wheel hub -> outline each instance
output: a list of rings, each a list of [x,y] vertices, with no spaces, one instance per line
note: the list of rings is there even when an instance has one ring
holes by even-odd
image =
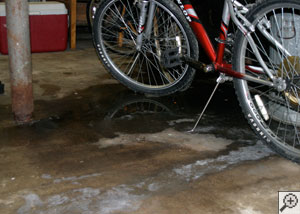
[[[300,57],[298,56],[289,56],[283,60],[279,67],[278,74],[281,77],[286,80],[285,81],[287,86],[285,91],[283,92],[285,96],[289,100],[290,104],[295,105],[300,105],[300,89],[299,91],[300,85]]]

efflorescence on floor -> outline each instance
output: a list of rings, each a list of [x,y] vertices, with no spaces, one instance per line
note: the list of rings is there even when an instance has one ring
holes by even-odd
[[[100,68],[92,48],[73,52],[35,55],[33,59],[39,59],[38,63],[34,64],[34,85],[36,89],[35,120],[30,126],[16,127],[10,118],[9,97],[7,90],[0,105],[0,169],[0,213],[61,213],[140,214],[157,213],[161,214],[204,213],[244,214],[275,213],[277,208],[277,190],[300,190],[299,176],[300,170],[298,165],[278,157],[261,142],[251,131],[245,121],[234,96],[231,86],[225,85],[221,87],[194,133],[187,132],[193,127],[197,115],[201,110],[213,86],[211,82],[197,81],[189,91],[167,97],[158,98],[134,94],[118,84]],[[0,67],[5,70],[5,61],[0,56]],[[1,79],[8,84],[8,76],[0,75]],[[84,59],[86,63],[82,64],[78,59]],[[53,70],[46,71],[52,66]],[[69,60],[71,64],[64,63]]]

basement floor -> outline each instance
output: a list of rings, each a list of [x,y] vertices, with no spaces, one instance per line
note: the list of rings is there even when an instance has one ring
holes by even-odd
[[[198,76],[189,90],[167,97],[159,98],[137,95],[122,86],[108,75],[98,59],[92,46],[90,36],[82,36],[78,42],[78,48],[74,51],[32,54],[35,105],[34,122],[27,126],[15,126],[10,109],[10,96],[8,62],[8,56],[0,56],[0,80],[5,83],[5,94],[0,96],[0,213],[35,213],[54,214],[58,213],[113,214],[240,214],[269,214],[278,213],[278,191],[300,191],[300,166],[276,155],[257,139],[248,126],[241,113],[230,83],[221,86],[197,128],[195,133],[188,133],[204,105],[215,83],[211,79],[205,80]]]

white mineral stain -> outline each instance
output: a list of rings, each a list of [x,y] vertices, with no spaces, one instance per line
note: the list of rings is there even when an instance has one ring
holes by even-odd
[[[101,176],[101,173],[93,173],[93,174],[78,176],[80,177],[75,176],[67,177],[58,178],[54,179],[54,181],[52,182],[56,183],[60,183],[64,181],[73,181],[73,183],[77,181],[93,177]],[[45,177],[43,178],[48,179],[50,178],[46,178]]]
[[[133,193],[135,189],[129,186],[125,185],[120,185],[107,190],[102,192],[100,189],[87,187],[85,188],[76,189],[60,194],[53,195],[42,201],[38,195],[34,193],[31,193],[25,196],[24,195],[25,203],[23,206],[19,208],[18,213],[22,214],[27,213],[41,213],[46,214],[69,213],[99,213],[103,214],[124,213],[122,212],[129,213],[135,211],[141,206],[144,195],[138,195]]]
[[[215,137],[214,135],[208,134],[202,134],[190,133],[181,131],[177,131],[173,129],[167,129],[161,132],[148,134],[131,134],[117,133],[118,137],[112,138],[103,138],[99,140],[96,144],[100,148],[105,148],[110,146],[121,145],[126,145],[135,144],[140,141],[147,142],[157,142],[162,143],[173,144],[184,147],[194,150],[199,151],[217,151],[227,148],[225,147],[233,142],[230,140]]]
[[[139,208],[142,203],[143,195],[138,195],[131,193],[133,189],[124,185],[117,187],[110,190],[103,194],[99,202],[100,206],[100,213],[106,214],[117,213],[121,211],[127,212],[131,212],[135,211]]]
[[[209,159],[199,160],[194,163],[183,166],[182,167],[173,169],[176,174],[183,177],[188,181],[197,179],[203,176],[203,175],[223,170],[227,168],[232,165],[245,161],[251,161],[258,160],[271,155],[274,154],[269,148],[260,141],[258,141],[255,145],[243,147],[240,148],[236,151],[231,151],[228,155],[224,155],[220,156],[215,159]]]
[[[195,119],[185,118],[181,118],[183,119],[180,119],[168,121],[168,123],[170,126],[174,126],[176,124],[184,123],[188,123],[195,122]]]
[[[148,190],[152,192],[156,191],[160,189],[160,184],[156,183],[152,183],[148,185]]]
[[[47,205],[50,206],[57,206],[65,203],[69,201],[69,198],[67,196],[55,195],[50,197],[49,197],[47,201]]]
[[[239,208],[239,210],[240,214],[263,214],[261,212],[256,210],[252,207],[248,207],[244,208]]]
[[[42,174],[41,178],[46,179],[51,179],[53,177],[51,175],[47,174]]]
[[[42,200],[40,198],[37,194],[31,193],[29,194],[24,196],[25,202],[25,204],[18,209],[17,213],[19,214],[30,213],[31,210],[39,209],[43,204]]]

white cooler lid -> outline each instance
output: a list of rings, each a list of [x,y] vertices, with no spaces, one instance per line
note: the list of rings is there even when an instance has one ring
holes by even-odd
[[[67,10],[64,3],[57,2],[53,1],[48,1],[46,2],[29,2],[29,15],[56,15],[67,14]],[[6,16],[5,5],[5,3],[4,2],[0,2],[0,16]]]

